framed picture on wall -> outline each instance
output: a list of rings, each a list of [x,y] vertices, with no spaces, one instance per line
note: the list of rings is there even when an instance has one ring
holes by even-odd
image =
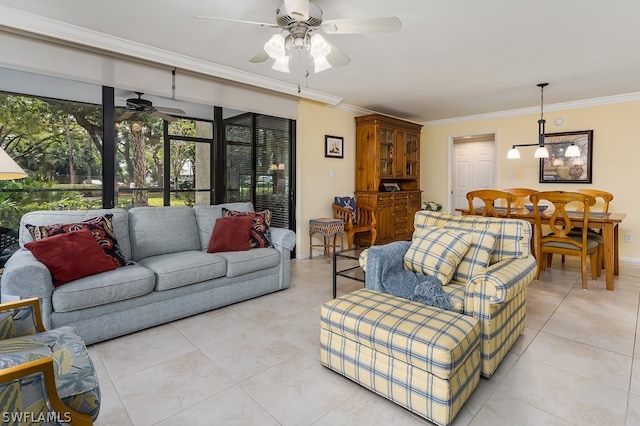
[[[335,136],[325,135],[325,157],[334,158],[343,158],[343,138]]]
[[[580,131],[546,134],[544,143],[549,153],[549,158],[540,158],[540,168],[539,183],[592,183],[593,130],[586,130]],[[579,151],[579,156],[567,156],[566,154],[568,149],[575,150],[576,146]]]

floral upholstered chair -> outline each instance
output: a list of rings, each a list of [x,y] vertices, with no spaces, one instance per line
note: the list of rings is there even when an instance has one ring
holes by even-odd
[[[9,424],[24,424],[39,423],[91,425],[98,415],[100,404],[100,391],[96,373],[83,341],[71,327],[63,327],[47,331],[42,325],[38,298],[0,304],[0,411],[10,418]]]

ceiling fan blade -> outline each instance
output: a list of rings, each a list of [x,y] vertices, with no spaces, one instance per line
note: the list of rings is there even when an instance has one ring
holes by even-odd
[[[249,62],[254,63],[260,63],[264,62],[269,59],[269,55],[267,53],[264,49],[262,49],[253,56],[249,61]]]
[[[152,113],[152,114],[163,119],[167,121],[172,122],[177,120],[177,118],[163,113],[157,110],[153,112]]]
[[[162,112],[172,114],[184,115],[185,113],[186,112],[181,109],[168,107],[157,106],[159,107],[156,107],[156,110]]]
[[[309,0],[284,0],[285,9],[288,15],[292,17],[297,21],[306,21],[309,17]]]
[[[321,24],[321,29],[328,34],[349,34],[372,33],[386,33],[399,31],[402,25],[400,19],[396,17],[382,17],[378,18],[347,19],[327,20]]]
[[[331,47],[331,51],[326,57],[327,60],[332,67],[341,67],[346,65],[350,62],[350,58],[340,50],[332,44],[325,40]]]
[[[223,18],[204,16],[194,16],[195,19],[211,20],[229,22],[255,25],[259,25],[263,27],[279,28],[277,24],[264,23],[260,22],[253,21],[239,20],[235,19]]]
[[[135,112],[133,111],[127,111],[117,118],[116,121],[122,121],[126,120],[132,116]]]

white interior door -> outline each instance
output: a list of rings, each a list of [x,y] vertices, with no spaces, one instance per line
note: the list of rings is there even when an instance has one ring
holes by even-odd
[[[452,158],[452,203],[454,209],[463,209],[469,207],[465,196],[471,190],[495,188],[495,146],[493,140],[476,141],[466,142],[458,142],[454,139],[453,143]]]

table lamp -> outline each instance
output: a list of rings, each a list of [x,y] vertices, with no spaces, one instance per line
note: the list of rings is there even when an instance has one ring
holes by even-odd
[[[25,178],[28,174],[0,147],[0,180],[5,180]]]

